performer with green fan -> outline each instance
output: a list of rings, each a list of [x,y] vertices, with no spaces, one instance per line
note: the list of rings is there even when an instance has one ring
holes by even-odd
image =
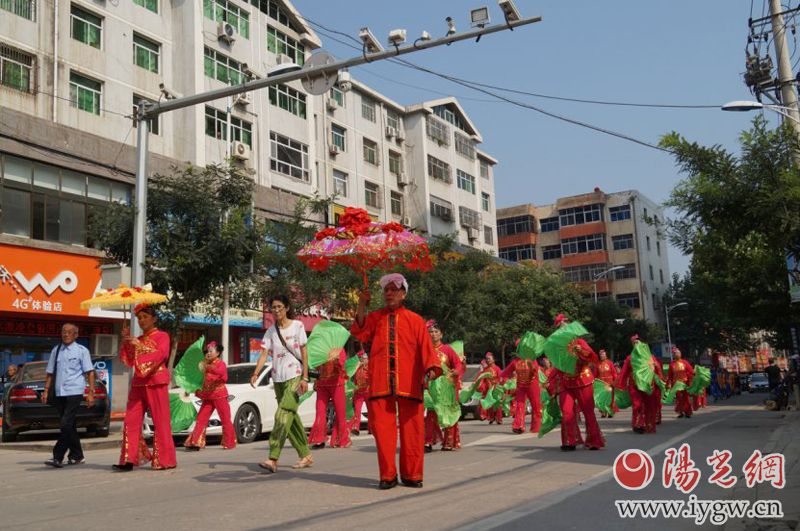
[[[224,347],[213,341],[205,347],[205,359],[199,363],[199,371],[204,374],[202,388],[196,391],[195,395],[203,401],[196,420],[194,430],[184,443],[184,447],[188,450],[198,451],[206,445],[206,431],[209,420],[214,410],[217,410],[222,426],[222,448],[227,449],[233,449],[236,445],[236,437],[231,418],[230,406],[228,400],[228,391],[225,383],[228,379],[227,366],[220,358]]]
[[[617,370],[613,363],[609,360],[605,349],[600,349],[598,353],[599,355],[599,362],[596,368],[596,378],[601,381],[611,386],[611,398],[610,405],[608,410],[601,410],[601,418],[611,418],[619,410],[615,403],[615,392],[613,386],[618,376]]]
[[[532,408],[530,428],[531,433],[538,432],[541,425],[541,414],[542,410],[541,393],[539,383],[539,374],[540,368],[534,357],[543,353],[543,341],[540,341],[542,350],[538,352],[536,348],[528,349],[529,335],[537,333],[529,332],[516,344],[518,351],[517,357],[501,372],[501,377],[506,380],[517,379],[512,411],[513,415],[512,432],[522,434],[525,428],[526,405],[529,400]]]
[[[689,362],[682,359],[682,352],[676,347],[672,347],[673,361],[669,364],[669,368],[667,378],[667,386],[671,387],[680,383],[688,388],[691,383],[694,376],[694,368]],[[678,414],[678,418],[690,418],[692,415],[692,405],[688,390],[680,390],[675,393],[675,410]]]
[[[465,370],[458,355],[452,347],[442,342],[442,332],[435,320],[429,320],[426,324],[437,356],[444,373],[440,378],[446,378],[449,385],[453,387],[456,392],[460,387],[460,379]],[[460,448],[460,433],[458,422],[448,427],[449,421],[445,421],[444,427],[441,425],[442,421],[435,408],[427,410],[425,420],[425,452],[431,452],[434,444],[441,442],[443,451],[450,451]],[[448,395],[448,398],[455,398],[450,405],[456,407],[460,415],[460,406],[456,397]],[[436,397],[441,401],[445,397]],[[447,405],[441,404],[442,408]]]
[[[647,433],[655,433],[660,407],[660,394],[656,393],[657,386],[656,381],[661,370],[658,362],[651,353],[648,346],[640,340],[637,333],[631,337],[633,352],[627,356],[619,375],[617,386],[623,389],[628,389],[632,404],[632,427],[633,431],[640,434]]]
[[[487,352],[484,359],[485,368],[478,375],[478,379],[487,374],[490,376],[481,379],[478,389],[482,396],[481,404],[479,407],[480,416],[481,420],[489,420],[490,424],[495,423],[502,424],[503,418],[503,409],[501,404],[497,404],[497,401],[493,399],[495,388],[501,383],[501,370],[496,365],[493,353]]]

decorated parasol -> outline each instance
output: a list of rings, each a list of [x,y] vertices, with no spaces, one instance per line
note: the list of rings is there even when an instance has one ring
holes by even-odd
[[[350,332],[340,324],[329,320],[324,320],[315,325],[308,339],[307,347],[309,367],[314,368],[318,367],[340,355],[340,351],[345,345],[350,336]]]
[[[300,260],[315,271],[325,271],[333,264],[344,264],[362,275],[365,288],[368,284],[366,271],[376,268],[389,269],[402,265],[409,269],[427,271],[432,268],[427,241],[422,237],[408,231],[397,222],[383,223],[373,222],[366,210],[347,207],[341,218],[340,227],[329,227],[317,232],[315,240],[306,244],[297,254]]]
[[[562,326],[547,338],[544,345],[544,351],[554,367],[559,370],[570,375],[574,375],[576,370],[577,356],[573,351],[573,342],[583,336],[588,335],[588,332],[579,322],[575,321]]]
[[[117,308],[131,306],[139,304],[157,304],[165,302],[168,298],[164,295],[153,292],[151,284],[147,284],[140,287],[129,287],[125,284],[121,284],[115,289],[110,288],[95,293],[95,296],[80,303],[81,309],[100,308]]]

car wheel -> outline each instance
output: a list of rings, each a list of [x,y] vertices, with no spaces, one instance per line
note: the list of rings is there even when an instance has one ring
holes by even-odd
[[[17,440],[17,435],[19,434],[12,432],[6,425],[3,421],[2,430],[2,434],[1,438],[2,442],[13,442]]]
[[[235,416],[234,422],[234,426],[236,433],[237,441],[242,444],[252,443],[261,431],[261,426],[259,414],[255,407],[250,404],[244,404],[238,410]]]
[[[110,430],[110,426],[108,423],[102,426],[95,426],[93,433],[95,437],[99,437],[104,438],[109,436]]]

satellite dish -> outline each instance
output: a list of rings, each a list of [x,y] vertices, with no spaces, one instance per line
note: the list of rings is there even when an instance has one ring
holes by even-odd
[[[301,81],[305,91],[313,95],[322,95],[328,92],[336,83],[338,79],[338,72],[333,72],[327,75],[319,75],[312,78],[308,77],[304,77]],[[304,66],[304,70],[319,66],[331,64],[335,62],[335,57],[331,54],[325,51],[319,51],[311,55],[311,56]]]

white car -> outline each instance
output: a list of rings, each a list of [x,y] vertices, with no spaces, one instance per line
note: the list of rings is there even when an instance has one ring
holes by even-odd
[[[255,389],[250,385],[249,380],[255,369],[255,363],[243,363],[228,366],[228,380],[226,384],[229,393],[228,400],[230,404],[233,425],[238,443],[249,443],[254,441],[259,434],[270,432],[274,425],[274,417],[278,407],[272,380],[269,376],[271,368],[268,364],[260,373]],[[311,427],[315,418],[315,397],[312,397],[300,404],[298,411],[305,427]],[[206,436],[222,436],[222,430],[218,412],[214,411],[211,417],[206,432]],[[152,436],[152,421],[149,414],[145,416],[144,432],[147,437]],[[194,423],[186,430],[172,434],[176,436],[188,436],[194,428]],[[191,394],[190,399],[198,411],[202,401]],[[180,388],[170,389],[171,393],[179,394],[183,392]]]

